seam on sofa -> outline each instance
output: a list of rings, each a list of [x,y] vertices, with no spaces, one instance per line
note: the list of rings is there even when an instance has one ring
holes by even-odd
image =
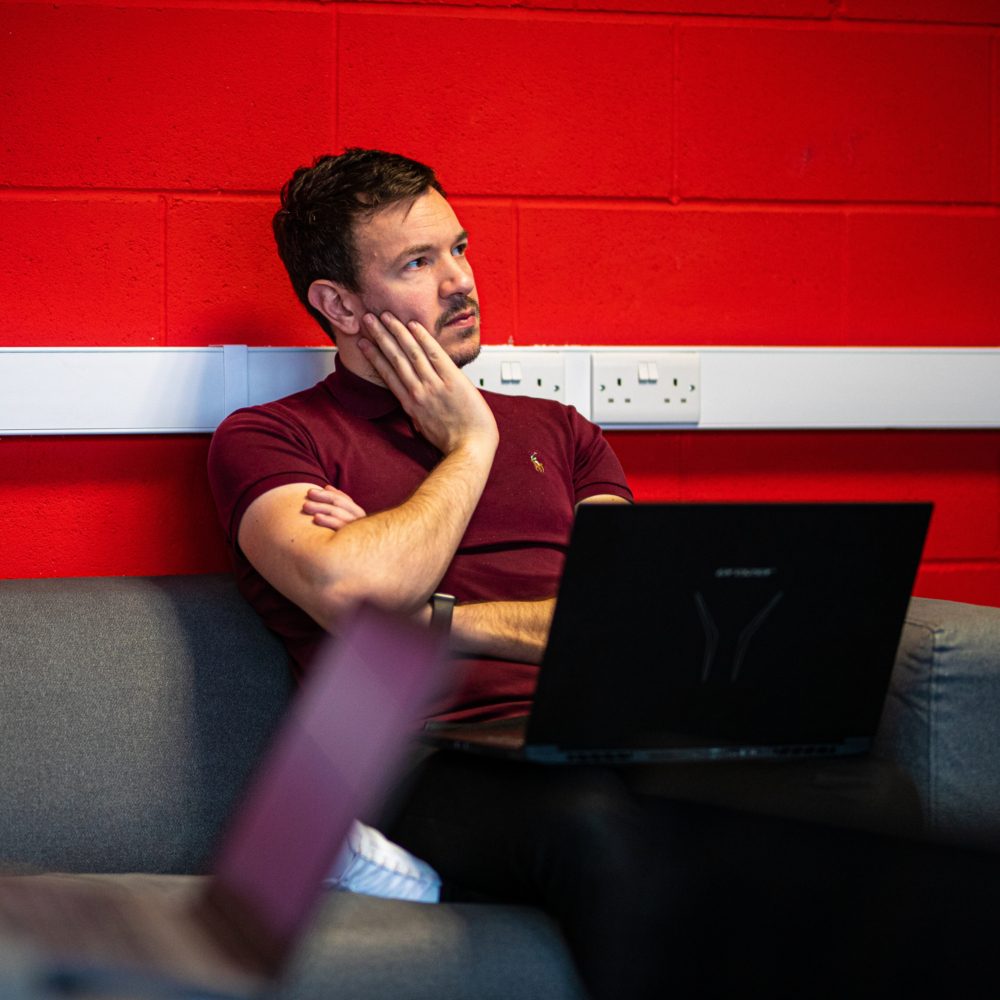
[[[939,801],[938,757],[939,749],[933,735],[937,730],[936,725],[939,702],[939,689],[940,683],[938,657],[939,649],[939,639],[943,633],[940,627],[926,627],[930,634],[929,691],[927,721],[928,793],[929,811],[928,826],[932,835],[938,831],[940,806]]]
[[[907,614],[904,624],[921,630],[926,637],[920,646],[926,645],[929,655],[927,666],[928,675],[926,699],[926,715],[923,723],[924,727],[925,760],[927,813],[923,823],[925,831],[932,834],[936,828],[939,808],[936,760],[937,747],[933,738],[938,698],[938,679],[937,675],[938,639],[941,632],[940,627]]]

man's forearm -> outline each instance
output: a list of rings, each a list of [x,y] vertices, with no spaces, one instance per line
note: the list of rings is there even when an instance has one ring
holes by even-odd
[[[547,643],[555,604],[554,598],[524,601],[506,601],[460,604],[455,607],[452,629],[453,645],[458,653],[482,655],[535,664],[539,663]]]
[[[325,551],[315,566],[315,572],[323,578],[319,584],[334,618],[363,598],[403,612],[412,612],[426,602],[445,572],[459,544],[479,500],[492,462],[492,453],[487,449],[459,449],[444,458],[407,501],[395,508],[354,521],[326,539]]]
[[[255,500],[246,511],[239,528],[239,544],[247,558],[273,586],[325,628],[336,632],[341,619],[363,599],[407,614],[417,611],[437,586],[453,556],[479,500],[491,467],[495,446],[492,442],[471,442],[446,455],[406,501],[396,507],[368,516],[344,494],[346,524],[331,531],[302,516],[302,505],[309,484],[291,484],[273,489]]]

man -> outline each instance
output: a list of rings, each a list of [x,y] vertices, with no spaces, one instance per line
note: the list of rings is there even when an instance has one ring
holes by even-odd
[[[305,671],[316,646],[360,600],[369,600],[430,623],[435,594],[457,598],[450,625],[457,662],[456,683],[428,713],[436,720],[477,721],[523,714],[530,703],[576,505],[631,500],[620,465],[597,427],[559,403],[479,392],[459,370],[479,352],[479,306],[465,232],[430,168],[395,154],[354,149],[298,170],[285,187],[274,225],[277,244],[298,297],[337,344],[337,370],[321,384],[282,400],[232,414],[220,427],[210,449],[210,477],[242,591],[288,648],[297,672]],[[741,951],[741,967],[756,961],[769,991],[773,934],[760,930],[759,899],[787,890],[782,962],[789,965],[789,930],[798,931],[796,959],[808,968],[812,942],[836,923],[838,907],[803,908],[798,892],[840,893],[853,906],[862,891],[841,845],[770,820],[639,793],[622,772],[598,767],[539,767],[439,752],[425,759],[407,782],[389,835],[443,874],[445,898],[505,898],[543,905],[560,923],[592,996],[637,998],[704,991],[714,951],[698,949],[702,933]],[[345,872],[389,866],[404,882],[425,885],[434,873],[368,828],[359,825]]]
[[[431,713],[439,721],[500,718],[526,711],[547,636],[575,505],[586,502],[630,502],[622,468],[597,427],[558,403],[480,393],[459,370],[480,352],[479,305],[467,252],[468,238],[431,169],[403,157],[371,150],[350,150],[297,171],[285,187],[274,225],[277,245],[299,299],[336,342],[337,369],[324,383],[284,400],[232,414],[220,427],[210,449],[210,477],[243,594],[286,643],[297,671],[304,671],[325,630],[331,632],[359,601],[368,600],[430,622],[432,595],[440,591],[457,597],[450,628],[459,666],[456,685]],[[592,904],[609,909],[578,869],[597,862],[605,835],[623,845],[642,836],[634,816],[623,821],[627,836],[611,831],[632,807],[614,779],[589,770],[557,793],[546,780],[530,794],[575,814],[599,816],[598,800],[609,795],[616,821],[576,843],[580,857],[562,888],[538,889],[526,856],[516,877],[490,854],[509,849],[517,838],[500,833],[490,849],[478,833],[470,844],[456,825],[444,830],[433,817],[441,797],[458,806],[458,825],[487,816],[481,804],[462,804],[466,787],[480,796],[495,780],[492,808],[510,794],[520,801],[524,772],[454,760],[442,753],[424,771],[397,831],[469,891],[535,899],[556,893],[562,901],[551,907],[562,919],[587,971]],[[607,881],[623,901],[637,893],[645,876],[626,859],[620,873],[604,858]],[[612,967],[640,943],[625,933],[624,920]],[[564,819],[554,812],[551,832],[540,841],[562,843]],[[537,834],[527,828],[521,832],[533,854]]]

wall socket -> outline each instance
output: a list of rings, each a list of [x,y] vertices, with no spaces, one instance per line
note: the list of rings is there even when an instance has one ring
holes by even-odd
[[[696,352],[652,349],[608,352],[595,351],[592,357],[592,406],[591,419],[603,426],[624,426],[655,424],[697,424],[700,417],[700,355]]]
[[[523,395],[565,402],[566,390],[565,366],[562,353],[558,351],[546,351],[507,349],[484,349],[476,360],[462,369],[477,388],[513,395]]]

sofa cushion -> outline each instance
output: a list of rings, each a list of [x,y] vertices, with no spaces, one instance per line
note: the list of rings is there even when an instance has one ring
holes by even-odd
[[[0,699],[3,705],[0,750],[3,771],[0,854],[5,864],[68,871],[198,872],[204,868],[220,826],[288,699],[291,684],[282,647],[240,597],[230,576],[221,574],[184,577],[102,578],[0,581]]]
[[[585,995],[562,935],[553,921],[538,909],[514,905],[460,903],[431,905],[340,893],[328,895],[278,994],[281,1000],[312,1000],[319,997],[335,997],[339,1000],[367,1000],[376,996],[414,1000],[510,1000],[584,1000]]]

